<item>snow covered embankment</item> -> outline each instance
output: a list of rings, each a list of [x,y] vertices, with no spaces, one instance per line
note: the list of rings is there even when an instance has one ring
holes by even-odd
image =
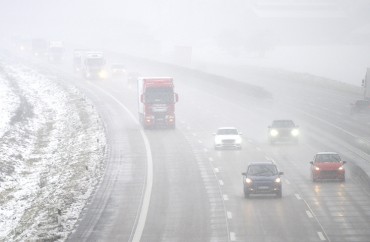
[[[106,144],[103,126],[92,104],[82,96],[77,89],[63,86],[25,67],[8,66],[0,64],[0,109],[1,113],[0,126],[0,241],[39,240],[65,240],[77,221],[80,213],[96,186],[103,173],[105,149]]]

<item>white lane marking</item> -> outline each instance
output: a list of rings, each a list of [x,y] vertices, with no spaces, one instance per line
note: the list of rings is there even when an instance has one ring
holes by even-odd
[[[209,161],[213,162],[215,160],[211,157],[207,158],[209,159]]]
[[[232,213],[228,211],[227,212],[227,217],[228,219],[232,219]]]
[[[295,196],[298,200],[301,200],[302,199],[300,195],[296,193]]]
[[[317,232],[317,233],[319,237],[322,241],[325,241],[326,239],[322,232]]]
[[[219,180],[219,183],[222,187],[224,184],[225,183],[221,180]]]
[[[257,152],[258,151],[261,151],[261,148],[260,147],[256,147]]]
[[[236,236],[234,232],[230,232],[230,241],[236,241]]]
[[[230,200],[229,199],[228,195],[224,194],[223,197],[224,200],[226,201]]]
[[[197,136],[197,134],[196,133],[192,133],[193,136]]]
[[[285,179],[285,181],[289,186],[291,184],[289,180],[287,179]]]
[[[214,168],[214,172],[217,173],[219,173],[219,169],[218,168]]]
[[[202,144],[203,142],[200,140],[198,140],[198,143]]]
[[[185,128],[188,130],[192,129],[188,126]]]
[[[266,156],[265,155],[265,159],[269,161],[272,160],[270,157]]]
[[[311,212],[307,210],[306,209],[306,213],[309,218],[313,218],[313,216]]]
[[[150,203],[152,189],[153,181],[153,165],[152,154],[150,144],[148,139],[144,131],[139,122],[136,118],[123,103],[122,103],[108,92],[93,83],[89,82],[89,84],[95,87],[108,96],[113,100],[126,111],[135,123],[139,125],[142,138],[143,138],[146,151],[147,159],[147,171],[146,184],[143,191],[142,196],[142,204],[140,210],[136,216],[136,227],[134,233],[132,238],[132,232],[131,233],[132,241],[140,241],[145,225]]]
[[[209,151],[207,150],[209,149],[205,148],[202,150],[206,153]]]

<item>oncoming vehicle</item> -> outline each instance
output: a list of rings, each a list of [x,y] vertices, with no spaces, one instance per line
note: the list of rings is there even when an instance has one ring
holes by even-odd
[[[351,104],[351,114],[370,114],[370,100],[356,100],[356,102]]]
[[[268,126],[268,134],[270,143],[273,144],[278,141],[282,142],[287,141],[293,141],[294,143],[298,143],[299,139],[299,127],[291,120],[274,120],[270,126]]]
[[[214,146],[216,150],[219,149],[229,148],[236,149],[241,149],[242,139],[241,137],[242,133],[238,132],[237,128],[231,127],[220,127],[222,128],[218,128],[217,132],[213,134],[215,135],[214,142]]]
[[[275,194],[278,198],[282,198],[282,184],[280,176],[283,175],[283,172],[279,171],[275,163],[271,161],[265,162],[254,162],[249,164],[246,171],[242,173],[243,177],[243,183],[244,197],[247,198],[252,194]]]
[[[113,63],[115,64],[111,64],[111,74],[112,78],[122,78],[126,77],[126,69],[124,65],[119,63]]]
[[[347,162],[343,161],[342,160],[338,153],[332,152],[318,152],[314,157],[313,161],[310,162],[311,166],[311,177],[314,182],[320,179],[333,179],[338,180],[345,181],[345,170],[343,165]]]

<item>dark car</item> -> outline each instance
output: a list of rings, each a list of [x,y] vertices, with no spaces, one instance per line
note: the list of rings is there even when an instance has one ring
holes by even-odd
[[[370,114],[370,101],[368,100],[356,100],[356,102],[351,104],[351,114],[358,114],[362,113],[366,114]]]
[[[320,180],[325,179],[333,179],[343,181],[345,181],[345,170],[343,165],[347,162],[343,161],[342,160],[338,153],[332,152],[319,152],[314,156],[314,160],[310,162],[311,166],[311,175],[312,179],[314,182],[320,179]]]
[[[291,120],[274,120],[270,126],[268,126],[268,134],[270,143],[273,144],[276,142],[284,142],[288,141],[291,142],[298,143],[299,139],[299,127]]]
[[[253,162],[248,165],[246,172],[242,173],[243,177],[244,197],[247,198],[252,194],[276,194],[277,197],[282,198],[282,184],[280,176],[284,173],[279,171],[275,163],[271,162]]]

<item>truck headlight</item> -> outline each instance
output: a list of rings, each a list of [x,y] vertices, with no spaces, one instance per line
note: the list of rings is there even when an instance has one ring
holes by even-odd
[[[272,137],[276,137],[279,133],[276,129],[272,129],[271,131],[270,129],[270,134]]]
[[[237,144],[241,144],[242,142],[242,141],[241,137],[237,137],[235,140],[236,145]]]
[[[253,183],[251,182],[253,181],[249,178],[246,178],[246,180],[245,180],[247,184]]]
[[[104,79],[106,79],[108,76],[108,74],[106,70],[101,70],[99,73],[99,78]]]

